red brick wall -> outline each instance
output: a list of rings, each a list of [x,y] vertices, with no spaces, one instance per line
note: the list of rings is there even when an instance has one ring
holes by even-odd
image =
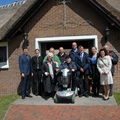
[[[58,5],[56,4],[56,0],[51,0],[47,2],[42,6],[42,7],[26,25],[25,28],[29,33],[27,34],[29,34],[28,38],[30,42],[29,50],[29,54],[32,56],[34,55],[35,43],[35,38],[48,37],[69,36],[93,35],[98,35],[99,49],[100,49],[104,40],[104,36],[103,38],[105,28],[108,24],[108,22],[102,17],[92,8],[88,5],[82,0],[73,0],[72,3],[67,4],[66,9],[66,16],[67,24],[66,28],[64,28],[63,23],[63,5]],[[7,70],[1,70],[0,73],[0,94],[9,94],[16,93],[20,82],[20,77],[18,63],[18,56],[22,53],[22,49],[21,49],[23,41],[22,40],[22,35],[20,35],[9,41],[9,60],[10,68]],[[118,31],[114,29],[115,30],[111,30],[111,33],[109,38],[109,42],[106,44],[110,45],[111,50],[112,48],[120,57],[120,46],[119,48],[120,42],[120,36],[119,38],[120,31]],[[120,64],[120,60],[117,66],[116,64],[116,66],[114,79],[114,83],[115,91],[120,91]],[[92,22],[92,24],[91,25],[88,21]]]

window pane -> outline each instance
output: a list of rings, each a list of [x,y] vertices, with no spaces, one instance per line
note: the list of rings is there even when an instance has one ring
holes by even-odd
[[[7,62],[7,53],[6,46],[2,46],[1,48],[0,46],[0,62]]]

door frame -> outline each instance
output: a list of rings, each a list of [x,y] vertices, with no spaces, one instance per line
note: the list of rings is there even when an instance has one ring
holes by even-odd
[[[41,43],[43,43],[46,42],[44,43],[49,42],[56,42],[67,41],[80,40],[92,40],[94,45],[97,49],[98,51],[98,39],[97,35],[87,35],[85,36],[66,36],[62,37],[64,36],[60,37],[49,37],[39,38],[35,38],[35,49],[39,49],[41,52]]]

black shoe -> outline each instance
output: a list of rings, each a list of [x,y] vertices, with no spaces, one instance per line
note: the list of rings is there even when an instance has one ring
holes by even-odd
[[[81,97],[83,96],[83,95],[82,93],[77,96]]]
[[[98,94],[97,92],[96,97],[99,97],[99,93]]]
[[[99,94],[93,94],[93,97],[99,97]]]
[[[40,93],[37,95],[42,96],[42,93]]]
[[[87,94],[83,95],[87,98],[90,96]]]
[[[32,98],[32,96],[30,95],[26,95],[26,97],[28,97]]]
[[[92,97],[97,97],[96,94],[93,94]]]
[[[53,97],[54,99],[55,93],[54,91],[51,95],[52,99]]]
[[[22,95],[22,99],[25,99],[25,95]]]
[[[38,93],[34,94],[37,96],[38,96]]]

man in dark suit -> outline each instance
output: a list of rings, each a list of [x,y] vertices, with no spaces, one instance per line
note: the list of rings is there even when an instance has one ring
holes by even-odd
[[[33,75],[34,73],[33,80],[33,85],[32,83],[33,93],[37,96],[43,94],[41,93],[42,89],[41,79],[42,75],[42,71],[41,67],[43,62],[43,58],[44,57],[40,56],[40,52],[39,49],[36,49],[35,52],[36,55],[32,57],[32,61]]]
[[[27,47],[23,49],[23,54],[19,56],[19,66],[20,72],[22,79],[22,99],[25,99],[25,96],[29,97],[33,97],[30,95],[30,80],[31,74],[33,76],[32,68],[31,59],[30,55],[28,55],[28,48]]]
[[[77,78],[79,79],[79,86],[81,91],[81,95],[80,96],[84,95],[85,97],[89,97],[89,85],[88,80],[89,68],[90,62],[89,55],[85,52],[84,51],[84,47],[80,45],[78,48],[79,52],[77,56],[76,57],[77,74]]]
[[[78,47],[77,49],[77,44],[78,43],[74,42],[72,44],[72,49],[69,53],[69,55],[72,61],[75,62],[75,59],[77,55],[79,52]]]
[[[60,47],[59,49],[59,53],[57,55],[59,58],[61,62],[61,63],[65,62],[65,61],[67,54],[65,52],[63,47]]]

